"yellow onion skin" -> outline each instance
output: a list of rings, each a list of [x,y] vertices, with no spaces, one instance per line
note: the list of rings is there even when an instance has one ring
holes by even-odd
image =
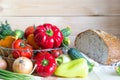
[[[21,57],[17,58],[13,63],[13,67],[12,65],[13,72],[25,74],[27,74],[31,73],[33,68],[33,64],[31,60],[25,57]]]

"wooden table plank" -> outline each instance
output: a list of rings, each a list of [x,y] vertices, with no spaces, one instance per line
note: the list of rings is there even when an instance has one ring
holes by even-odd
[[[3,16],[79,16],[83,15],[81,16],[92,15],[120,15],[120,4],[119,6],[120,0],[21,0],[23,1],[19,0],[0,0],[0,15]]]

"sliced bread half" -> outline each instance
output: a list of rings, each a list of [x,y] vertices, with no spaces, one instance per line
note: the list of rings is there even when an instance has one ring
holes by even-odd
[[[101,64],[110,64],[120,61],[120,40],[115,36],[101,30],[94,30],[90,29],[88,30],[87,30],[78,34],[75,39],[75,45],[76,49],[80,50],[82,52],[87,55],[87,56],[91,58],[97,62]]]

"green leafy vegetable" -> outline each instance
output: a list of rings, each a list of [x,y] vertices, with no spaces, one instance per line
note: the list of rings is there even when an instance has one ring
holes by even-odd
[[[8,36],[12,34],[12,30],[10,25],[9,25],[7,21],[6,20],[4,25],[1,21],[0,30],[0,39],[2,39],[6,37],[7,36]]]

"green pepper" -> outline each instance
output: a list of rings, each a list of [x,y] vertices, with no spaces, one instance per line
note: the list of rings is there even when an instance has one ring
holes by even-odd
[[[115,69],[116,72],[119,76],[120,74],[120,66],[116,66]]]
[[[24,32],[22,30],[18,29],[17,29],[13,31],[12,35],[17,39],[22,39],[24,36]]]
[[[67,46],[67,48],[70,44],[70,39],[68,37],[64,37],[63,41],[62,42],[62,46],[65,47]]]
[[[88,76],[88,68],[89,70],[86,59],[82,58],[78,58],[80,59],[76,59],[66,63],[64,63],[60,65],[59,65],[54,74],[54,75],[64,77],[83,77],[81,78],[86,77]]]
[[[71,60],[70,56],[66,54],[63,54],[61,55],[57,58],[56,59],[57,64],[59,65],[63,63],[70,62]]]

